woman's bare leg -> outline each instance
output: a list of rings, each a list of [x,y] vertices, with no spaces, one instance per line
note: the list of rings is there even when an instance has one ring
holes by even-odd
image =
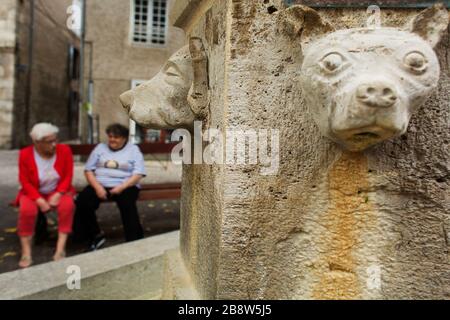
[[[65,250],[68,237],[68,234],[59,232],[61,233],[58,233],[58,237],[55,255],[54,256],[54,260],[57,261],[58,261],[64,258],[65,256]]]
[[[20,239],[22,253],[21,251],[21,258],[19,264],[20,268],[25,268],[29,267],[32,263],[32,248],[31,250],[32,242],[32,236],[21,236]]]

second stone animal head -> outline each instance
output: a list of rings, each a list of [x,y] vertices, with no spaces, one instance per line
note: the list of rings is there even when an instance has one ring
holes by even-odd
[[[320,17],[318,13],[309,7],[297,6],[287,9],[280,17],[285,23],[285,32],[301,44],[304,58],[300,73],[300,80],[303,91],[303,96],[309,110],[322,134],[331,139],[350,151],[360,151],[380,142],[405,133],[412,115],[427,99],[437,86],[440,75],[440,68],[437,56],[433,49],[447,28],[448,24],[448,12],[444,5],[435,5],[416,15],[411,23],[403,28],[373,27],[348,29],[334,31],[331,25]]]
[[[201,40],[197,38],[190,38],[190,44],[182,48],[169,58],[158,74],[150,80],[135,88],[124,93],[120,97],[121,103],[128,113],[129,117],[141,125],[148,128],[159,129],[192,128],[195,119],[202,119],[205,115],[205,110],[209,102],[208,91],[207,60]]]

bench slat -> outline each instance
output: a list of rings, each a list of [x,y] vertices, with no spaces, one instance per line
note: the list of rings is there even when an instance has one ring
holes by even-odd
[[[162,200],[175,200],[181,197],[181,183],[168,183],[166,184],[149,184],[141,185],[141,192],[140,190],[138,201]],[[76,189],[77,193],[81,192],[83,189]]]
[[[170,144],[162,143],[144,143],[138,145],[138,146],[143,154],[167,154],[171,153],[172,149],[178,144],[176,143],[168,143]],[[86,156],[90,155],[90,154],[96,146],[95,144],[69,144],[68,146],[71,148],[73,155],[77,155]]]
[[[168,189],[181,189],[181,183],[168,183],[164,184],[145,184],[141,185],[141,191],[149,190]]]
[[[149,190],[141,191],[139,195],[139,201],[161,200],[176,200],[180,198],[181,196],[181,189],[163,189],[159,190]]]
[[[141,192],[161,190],[181,190],[181,184],[179,183],[169,183],[165,184],[145,184],[141,185]],[[78,188],[77,187],[76,192],[79,193],[85,188]]]

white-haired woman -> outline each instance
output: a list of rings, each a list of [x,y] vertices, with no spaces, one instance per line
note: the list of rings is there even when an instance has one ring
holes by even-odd
[[[58,226],[59,232],[54,261],[60,260],[65,257],[65,248],[68,236],[72,230],[72,225],[74,208],[72,179],[73,175],[73,159],[71,150],[67,145],[58,144],[58,128],[48,123],[39,123],[34,126],[30,134],[34,144],[21,150],[19,157],[19,179],[21,186],[16,202],[19,207],[18,234],[20,238],[22,253],[19,266],[23,268],[29,267],[32,263],[31,246],[37,216],[39,212],[46,213],[55,209],[58,214]]]

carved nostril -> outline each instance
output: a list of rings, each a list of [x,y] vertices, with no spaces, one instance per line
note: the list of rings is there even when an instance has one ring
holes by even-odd
[[[372,95],[376,93],[376,89],[372,87],[368,87],[367,90],[367,94],[368,92],[371,96]]]
[[[385,106],[390,106],[392,105],[397,101],[397,97],[394,91],[393,90],[389,88],[385,88],[384,90],[383,88],[383,98],[388,100],[385,102]]]
[[[358,99],[363,100],[367,99],[369,97],[368,94],[369,94],[368,89],[366,86],[361,86],[357,88],[356,95]]]
[[[383,96],[393,95],[393,93],[391,89],[389,88],[384,88],[383,91]]]
[[[391,86],[387,86],[386,83],[380,81],[379,83],[365,84],[359,86],[356,93],[356,96],[359,101],[365,105],[372,107],[389,107],[393,105],[397,100],[397,96],[395,92]]]

